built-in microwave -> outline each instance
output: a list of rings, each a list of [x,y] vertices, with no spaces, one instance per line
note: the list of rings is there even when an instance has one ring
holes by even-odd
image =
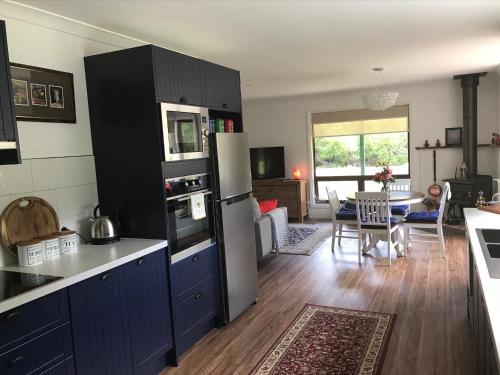
[[[165,161],[174,161],[192,159],[205,158],[209,156],[208,144],[209,122],[209,116],[207,108],[167,103],[161,103],[161,110],[164,148],[164,157]]]

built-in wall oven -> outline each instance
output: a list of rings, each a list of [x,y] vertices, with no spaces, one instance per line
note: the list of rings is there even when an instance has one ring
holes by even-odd
[[[165,161],[172,161],[192,159],[205,158],[209,156],[209,146],[208,142],[209,124],[209,116],[207,108],[167,103],[161,103],[162,124],[164,148],[164,157]]]
[[[214,204],[210,178],[210,174],[200,174],[198,175],[186,176],[166,179],[165,184],[168,216],[169,236],[169,245],[172,263],[179,261],[205,248],[215,242],[214,213]],[[206,214],[204,218],[196,219],[193,216],[192,197],[197,194],[202,194]]]

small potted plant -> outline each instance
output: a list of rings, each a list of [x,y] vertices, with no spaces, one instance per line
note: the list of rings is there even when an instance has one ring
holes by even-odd
[[[394,177],[393,176],[392,170],[389,166],[385,165],[387,166],[383,166],[381,171],[374,174],[373,179],[373,181],[380,183],[382,183],[383,186],[381,190],[383,192],[389,192],[389,187],[387,186],[389,182],[394,182],[396,181]]]

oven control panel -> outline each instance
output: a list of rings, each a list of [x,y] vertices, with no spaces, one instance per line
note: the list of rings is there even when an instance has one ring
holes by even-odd
[[[177,197],[181,195],[192,193],[200,190],[204,190],[211,189],[210,179],[208,174],[197,174],[199,175],[194,175],[178,177],[173,178],[165,179],[165,190],[167,198]]]

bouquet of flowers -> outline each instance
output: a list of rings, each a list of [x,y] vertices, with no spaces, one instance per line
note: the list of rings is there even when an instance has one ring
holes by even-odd
[[[392,169],[388,166],[382,166],[382,171],[375,173],[373,177],[373,181],[384,184],[381,190],[382,191],[388,191],[387,184],[390,182],[394,182],[396,181],[393,175]]]

